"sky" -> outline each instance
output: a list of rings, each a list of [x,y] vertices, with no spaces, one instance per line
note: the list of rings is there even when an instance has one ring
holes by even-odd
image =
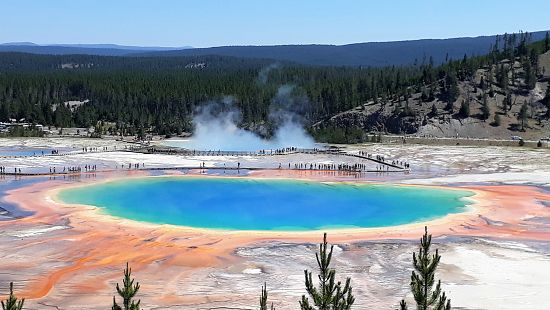
[[[111,43],[127,45],[180,47],[185,46],[203,47],[231,45],[322,44],[344,44],[362,42],[406,40],[428,38],[443,38],[499,34],[506,32],[550,30],[550,0],[513,1],[509,0],[330,0],[0,0],[0,42],[32,42],[40,44],[67,43]]]

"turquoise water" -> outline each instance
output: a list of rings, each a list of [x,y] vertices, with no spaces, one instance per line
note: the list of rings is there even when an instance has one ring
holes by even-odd
[[[464,211],[467,203],[463,198],[473,195],[467,191],[414,187],[341,183],[326,183],[307,181],[236,178],[156,177],[124,180],[92,185],[60,191],[59,197],[63,202],[98,206],[107,214],[139,221],[204,228],[247,230],[311,230],[331,228],[358,227],[383,227],[426,220]]]

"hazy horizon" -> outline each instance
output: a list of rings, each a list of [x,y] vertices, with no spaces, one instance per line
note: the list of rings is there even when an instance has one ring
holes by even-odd
[[[529,11],[529,15],[518,15],[512,19],[508,18],[510,7],[518,5],[511,1],[490,0],[481,2],[469,0],[458,3],[433,0],[414,2],[401,0],[390,3],[367,3],[349,0],[336,2],[328,1],[268,1],[236,0],[229,3],[218,0],[192,1],[184,2],[169,0],[158,3],[143,0],[99,1],[84,0],[76,1],[59,0],[46,2],[35,0],[6,0],[0,4],[2,12],[9,12],[0,21],[0,27],[11,30],[0,33],[0,42],[30,42],[41,45],[68,44],[113,44],[129,46],[158,47],[191,47],[293,45],[323,44],[340,45],[367,42],[379,42],[483,36],[523,31],[532,32],[549,30],[550,26],[545,23],[550,6],[550,2],[540,0],[521,4],[522,11]]]
[[[211,48],[227,46],[269,46],[292,45],[326,45],[341,46],[364,43],[377,43],[398,42],[409,41],[432,40],[441,40],[465,38],[469,38],[484,37],[504,34],[505,32],[498,32],[497,33],[473,35],[471,36],[444,37],[440,38],[424,37],[412,39],[381,41],[370,41],[352,42],[340,44],[320,43],[299,43],[277,44],[267,44],[263,45],[253,44],[245,44],[219,45],[200,47],[182,44],[177,46],[157,45],[141,45],[123,44],[115,42],[102,42],[82,43],[64,42],[42,43],[27,41],[20,41],[0,42],[0,45],[19,45],[52,46],[72,46],[76,47],[81,46],[95,46],[99,47],[103,46],[108,48],[109,46],[124,47],[149,48],[183,49],[188,48]],[[549,29],[541,29],[529,31],[523,30],[519,30],[506,33],[518,33],[521,31],[530,33],[550,31],[550,26]]]

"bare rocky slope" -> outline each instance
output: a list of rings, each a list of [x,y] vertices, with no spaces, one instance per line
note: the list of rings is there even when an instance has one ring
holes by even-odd
[[[476,70],[475,76],[472,80],[458,82],[458,98],[452,103],[452,107],[442,98],[437,86],[433,98],[423,98],[421,89],[413,89],[410,98],[399,97],[367,102],[361,106],[338,114],[313,125],[313,129],[325,127],[356,128],[366,133],[407,134],[426,137],[451,137],[509,139],[514,135],[527,140],[537,140],[550,136],[550,112],[545,98],[550,82],[550,51],[539,56],[539,74],[533,90],[527,90],[525,83],[525,73],[519,59],[502,61],[497,65]],[[508,91],[500,87],[496,76],[497,66],[509,68],[509,77]],[[461,106],[468,102],[469,116],[460,113]],[[483,100],[487,100],[488,117],[483,119]],[[527,106],[526,117],[521,121],[520,112],[525,102]],[[507,95],[512,103],[507,112],[503,108]],[[405,115],[401,112],[406,105],[410,112]]]

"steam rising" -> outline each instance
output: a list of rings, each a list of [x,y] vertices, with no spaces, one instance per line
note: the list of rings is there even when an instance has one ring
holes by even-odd
[[[280,87],[270,106],[269,120],[275,126],[271,140],[265,139],[250,131],[237,127],[241,120],[241,114],[234,104],[234,98],[228,96],[220,102],[210,102],[197,110],[193,120],[195,128],[193,136],[187,141],[171,141],[168,145],[200,150],[210,150],[215,151],[219,150],[232,151],[252,151],[268,149],[275,149],[288,147],[309,148],[315,147],[315,141],[307,134],[302,125],[302,120],[298,113],[303,113],[309,103],[306,97],[292,96],[293,87],[287,85]]]
[[[257,81],[261,84],[266,84],[268,81],[269,73],[274,70],[279,68],[280,66],[278,63],[274,63],[260,70],[258,75],[258,79]]]

